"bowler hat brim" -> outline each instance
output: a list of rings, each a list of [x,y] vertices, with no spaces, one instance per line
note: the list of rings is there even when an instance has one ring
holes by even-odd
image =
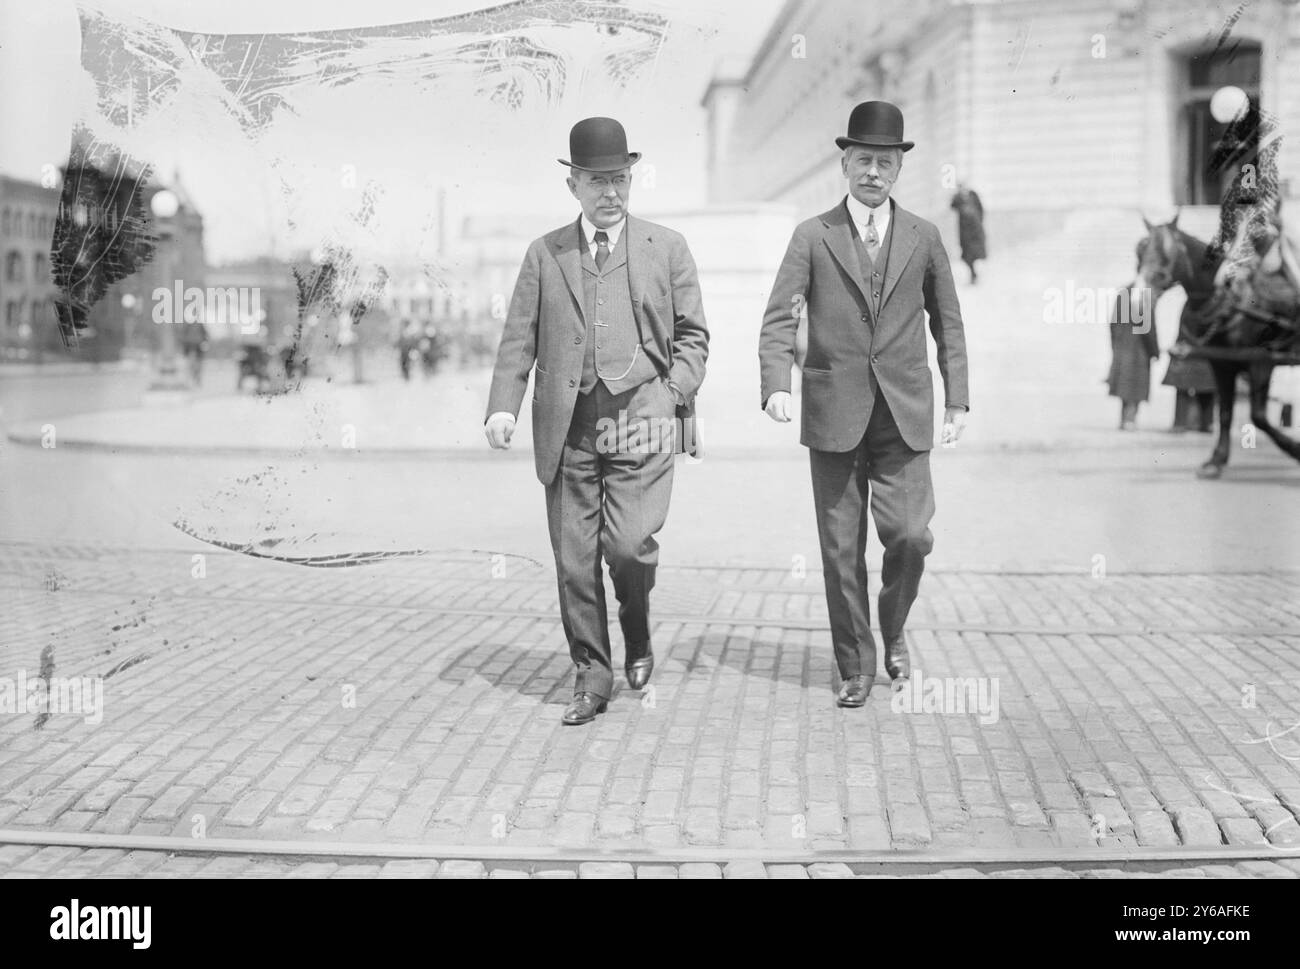
[[[900,141],[883,138],[877,139],[858,139],[846,137],[836,137],[835,142],[842,151],[853,145],[868,147],[891,148],[896,147],[905,152],[914,147],[914,141]]]
[[[556,159],[560,164],[567,167],[595,173],[605,173],[619,171],[635,164],[642,158],[642,153],[636,152],[630,152],[624,155],[600,156],[584,160],[580,163],[563,159]]]

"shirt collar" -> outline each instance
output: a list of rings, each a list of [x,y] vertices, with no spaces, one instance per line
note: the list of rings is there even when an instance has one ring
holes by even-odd
[[[584,212],[580,218],[582,229],[586,243],[589,248],[595,246],[595,233],[601,230],[588,220]],[[611,251],[615,248],[623,230],[626,225],[627,217],[625,217],[616,224],[603,230],[607,234],[609,241],[609,247]]]
[[[874,215],[874,224],[882,236],[888,224],[892,211],[892,198],[887,198],[881,205],[874,208],[868,206],[857,199],[851,193],[846,196],[849,214],[856,226],[866,226],[869,216]]]

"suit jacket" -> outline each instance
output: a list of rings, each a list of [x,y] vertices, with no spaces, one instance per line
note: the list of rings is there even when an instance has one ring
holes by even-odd
[[[553,480],[571,420],[586,351],[579,224],[577,219],[535,240],[527,251],[514,289],[494,369],[487,414],[503,411],[517,415],[527,388],[529,372],[535,368],[532,414],[536,472],[543,485]],[[626,227],[627,260],[633,315],[638,325],[643,349],[663,379],[671,379],[691,402],[703,381],[708,347],[708,335],[695,263],[684,238],[674,230],[628,215]]]
[[[967,367],[963,326],[949,261],[937,227],[892,202],[892,237],[878,318],[864,288],[862,269],[854,242],[855,231],[845,202],[797,226],[775,279],[760,335],[761,401],[763,406],[773,392],[791,390],[791,371],[800,306],[808,313],[808,347],[803,369],[801,443],[816,450],[847,451],[857,446],[865,432],[879,386],[907,445],[916,451],[933,448],[934,396],[926,349],[924,314],[928,313],[948,406],[968,406]]]

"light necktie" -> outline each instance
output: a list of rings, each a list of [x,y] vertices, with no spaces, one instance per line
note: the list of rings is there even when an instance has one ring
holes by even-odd
[[[869,254],[873,262],[877,259],[880,249],[880,241],[874,221],[874,213],[869,213],[869,217],[866,229],[864,240],[866,246]]]
[[[594,235],[594,240],[597,246],[595,257],[595,262],[598,270],[603,270],[605,264],[610,254],[608,242],[608,236],[606,232],[602,230],[597,230]]]

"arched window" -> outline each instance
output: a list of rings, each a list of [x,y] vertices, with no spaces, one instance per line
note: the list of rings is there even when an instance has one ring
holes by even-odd
[[[11,213],[10,208],[6,207],[0,212],[0,234],[8,235],[10,231]]]
[[[36,253],[34,256],[33,269],[33,281],[38,284],[46,283],[50,282],[48,275],[47,261],[46,256],[42,253]]]
[[[5,279],[9,282],[21,282],[23,279],[23,270],[21,253],[17,251],[12,251],[6,256],[5,265]]]

